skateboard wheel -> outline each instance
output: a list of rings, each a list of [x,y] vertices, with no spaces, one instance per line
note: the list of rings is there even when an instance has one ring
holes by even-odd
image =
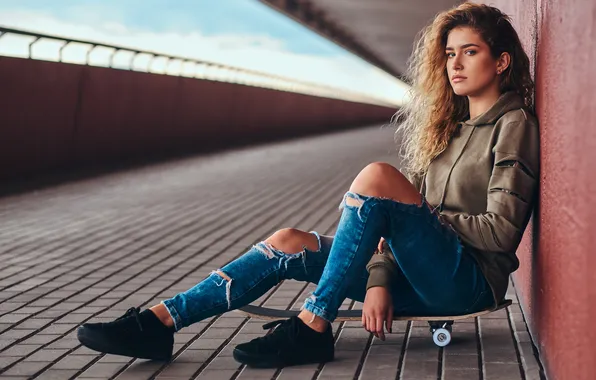
[[[451,334],[449,330],[444,328],[438,328],[440,329],[436,329],[433,333],[433,340],[436,345],[440,347],[444,347],[448,345],[450,343],[451,339]]]

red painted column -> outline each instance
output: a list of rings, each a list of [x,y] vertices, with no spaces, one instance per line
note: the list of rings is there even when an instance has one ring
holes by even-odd
[[[541,167],[539,205],[517,253],[522,265],[513,277],[534,339],[539,348],[547,376],[551,379],[596,380],[596,330],[591,326],[596,317],[596,251],[593,240],[596,236],[596,130],[596,73],[596,2],[588,0],[494,0],[486,3],[497,6],[511,16],[535,67],[537,113],[541,130]]]

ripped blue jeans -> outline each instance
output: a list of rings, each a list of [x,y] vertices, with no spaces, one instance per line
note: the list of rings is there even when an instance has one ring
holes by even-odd
[[[286,278],[318,284],[316,290],[306,299],[302,308],[328,321],[333,321],[343,301],[347,298],[364,302],[368,277],[366,266],[377,247],[381,237],[385,238],[392,251],[398,266],[391,290],[395,315],[453,315],[472,312],[489,307],[493,304],[492,292],[476,262],[465,250],[454,230],[441,222],[438,216],[428,206],[423,195],[421,204],[406,204],[389,199],[366,196],[347,191],[340,206],[343,210],[335,236],[325,236],[311,230],[318,240],[318,248],[315,252],[305,248],[297,253],[282,252],[266,242],[257,243],[248,251],[219,270],[211,272],[209,276],[190,289],[162,302],[168,310],[175,324],[176,331],[202,320],[249,304]]]

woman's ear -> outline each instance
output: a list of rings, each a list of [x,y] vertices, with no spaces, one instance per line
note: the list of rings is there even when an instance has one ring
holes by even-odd
[[[511,62],[511,58],[509,53],[507,52],[503,52],[497,60],[497,74],[500,74],[508,68]]]

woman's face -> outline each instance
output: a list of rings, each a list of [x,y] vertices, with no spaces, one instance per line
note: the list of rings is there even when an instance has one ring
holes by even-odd
[[[493,58],[488,47],[479,34],[469,27],[458,27],[451,30],[448,35],[445,52],[447,56],[446,70],[451,85],[455,93],[460,96],[478,96],[495,87],[498,92],[498,72],[503,69],[503,65]],[[456,79],[455,76],[460,76],[464,78]]]

